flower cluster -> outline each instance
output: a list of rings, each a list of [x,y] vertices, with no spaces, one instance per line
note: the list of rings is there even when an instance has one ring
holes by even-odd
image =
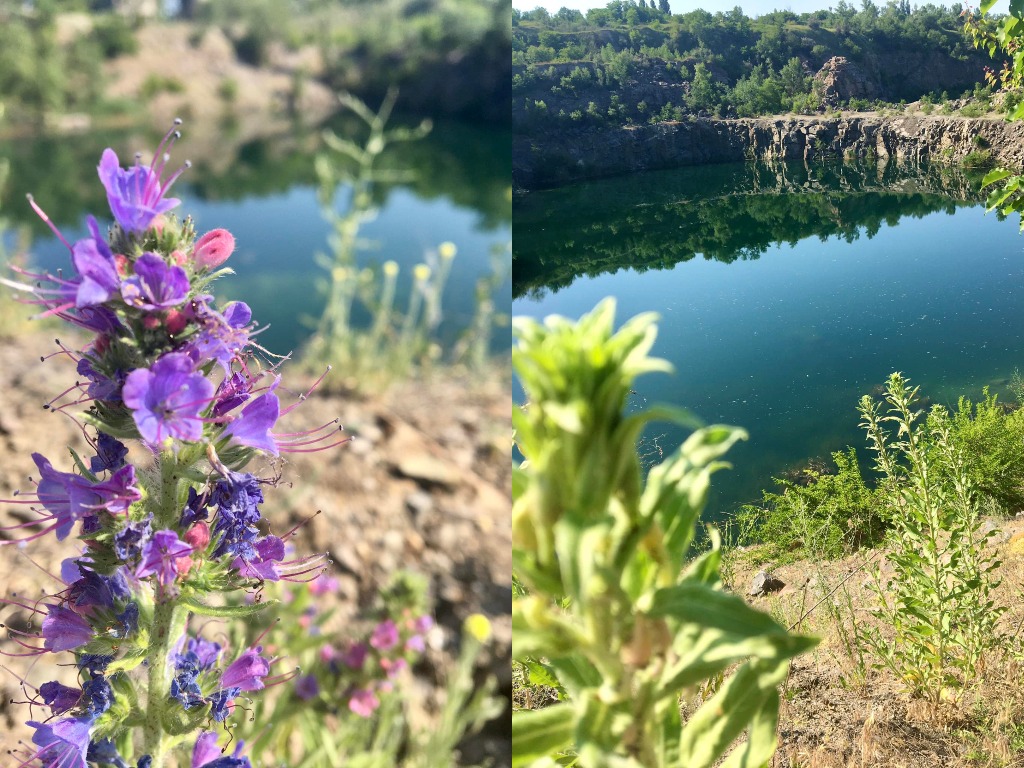
[[[65,589],[37,604],[5,601],[41,617],[38,634],[10,632],[27,656],[71,651],[80,672],[78,688],[53,681],[41,684],[31,702],[49,708],[51,718],[31,721],[36,750],[20,764],[59,768],[102,766],[161,768],[169,751],[188,733],[206,727],[194,742],[191,768],[239,768],[251,764],[238,750],[228,757],[217,744],[216,726],[227,719],[238,696],[289,677],[270,677],[272,663],[259,646],[232,650],[189,630],[190,614],[230,617],[255,613],[259,603],[231,608],[209,599],[214,592],[254,591],[266,581],[309,581],[323,571],[323,556],[291,557],[288,536],[267,534],[260,510],[268,480],[242,470],[256,454],[317,450],[342,443],[334,421],[308,433],[276,432],[278,419],[289,412],[278,399],[280,377],[253,339],[257,331],[249,307],[240,301],[217,306],[209,290],[236,246],[233,236],[221,228],[197,237],[191,222],[168,214],[180,202],[167,194],[186,166],[167,174],[168,153],[179,134],[173,128],[163,139],[151,163],[123,168],[113,150],[104,151],[98,169],[114,222],[107,233],[89,216],[87,237],[70,244],[30,198],[31,204],[69,249],[74,272],[53,274],[20,271],[33,284],[3,281],[31,293],[27,300],[93,335],[83,349],[60,348],[60,354],[74,359],[81,380],[47,407],[69,415],[84,407],[82,430],[95,455],[82,458],[72,450],[73,466],[58,469],[42,454],[32,454],[40,476],[33,491],[6,502],[27,505],[36,518],[5,530],[22,530],[7,538],[23,542],[53,533],[60,540],[77,535],[83,551],[60,570]],[[127,443],[135,440],[140,461],[152,455],[153,469],[138,473]]]
[[[433,619],[423,611],[426,601],[425,588],[412,573],[397,573],[392,586],[381,593],[381,606],[374,612],[375,618],[362,635],[339,643],[321,633],[320,624],[328,616],[317,608],[317,597],[338,591],[338,584],[334,578],[322,574],[302,588],[286,591],[280,613],[289,617],[277,630],[276,643],[298,653],[305,652],[309,663],[304,665],[305,672],[294,679],[293,695],[307,705],[335,714],[343,707],[361,718],[369,718],[381,705],[382,697],[395,691],[396,678],[418,661],[426,649],[427,637],[434,625]]]

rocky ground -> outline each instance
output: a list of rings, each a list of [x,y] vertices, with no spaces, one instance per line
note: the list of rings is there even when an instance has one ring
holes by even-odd
[[[491,618],[496,637],[483,671],[497,676],[501,694],[511,697],[511,562],[509,428],[511,401],[508,365],[483,376],[439,372],[427,380],[400,384],[382,396],[367,400],[350,394],[315,394],[286,418],[291,432],[339,418],[353,441],[328,452],[292,455],[286,464],[261,467],[268,474],[281,470],[283,482],[268,491],[264,511],[275,530],[284,531],[320,510],[301,530],[299,550],[328,552],[341,585],[336,600],[341,619],[352,617],[369,604],[393,571],[405,567],[428,577],[440,636],[417,671],[423,711],[436,709],[445,666],[456,653],[461,621],[471,613],[482,612]],[[30,334],[0,338],[0,499],[10,499],[15,491],[32,489],[27,477],[37,472],[29,454],[40,451],[65,470],[66,444],[83,449],[84,437],[73,420],[40,407],[74,380],[74,365],[61,355],[41,363],[40,356],[57,350],[53,338]],[[45,537],[28,545],[0,547],[0,586],[5,594],[37,595],[62,588],[47,572],[74,549]],[[8,703],[24,697],[14,676],[0,672],[0,754],[32,735],[22,724],[29,716],[28,707]],[[508,712],[466,746],[466,757],[475,761],[490,755],[500,765],[510,763]],[[49,678],[32,669],[48,662],[13,658],[4,661],[37,685]],[[0,503],[0,526],[25,519],[17,506]],[[295,397],[308,386],[284,376]],[[17,646],[3,636],[0,651],[17,652]],[[0,611],[0,620],[10,621],[8,609]]]

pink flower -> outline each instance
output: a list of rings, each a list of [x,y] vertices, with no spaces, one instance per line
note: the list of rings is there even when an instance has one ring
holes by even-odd
[[[355,643],[348,648],[342,656],[341,660],[344,665],[352,669],[361,669],[365,662],[368,653],[368,649],[366,645],[362,643]]]
[[[351,695],[348,706],[353,713],[362,717],[367,718],[379,707],[380,701],[372,690],[368,689],[356,689]]]
[[[379,624],[375,628],[370,640],[370,645],[376,649],[381,650],[388,650],[396,646],[399,641],[399,635],[398,628],[392,620],[388,619]]]

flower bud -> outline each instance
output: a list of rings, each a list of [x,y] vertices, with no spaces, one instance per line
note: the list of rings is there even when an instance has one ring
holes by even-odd
[[[185,534],[184,539],[194,550],[201,551],[206,549],[210,539],[210,533],[209,528],[206,522],[200,521],[192,526]]]
[[[194,562],[191,556],[185,556],[176,558],[174,562],[176,572],[180,578],[184,578],[186,576],[193,566]]]
[[[181,311],[176,309],[172,309],[167,312],[166,317],[166,329],[169,334],[173,336],[181,332],[187,327],[189,320],[187,316]]]
[[[231,233],[223,229],[215,229],[202,236],[195,244],[193,254],[193,259],[196,269],[207,270],[215,268],[224,263],[231,255],[235,247],[235,240]]]

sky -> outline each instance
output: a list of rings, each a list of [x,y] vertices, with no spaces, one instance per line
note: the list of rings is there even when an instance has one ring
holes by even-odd
[[[795,13],[804,13],[834,6],[838,0],[670,0],[670,6],[673,13],[685,13],[701,7],[709,12],[728,11],[738,4],[747,16],[757,16],[776,10],[789,10]],[[608,0],[513,0],[513,7],[522,10],[530,10],[541,5],[553,13],[564,6],[585,12],[592,7],[604,7]],[[1009,0],[999,0],[991,12],[1008,13]],[[930,0],[936,4],[948,5],[955,4],[957,0]],[[883,6],[886,0],[875,0],[876,5]],[[852,5],[859,7],[861,3],[857,0],[851,0]],[[977,0],[971,0],[970,4],[977,7]],[[911,6],[920,4],[912,0]]]

